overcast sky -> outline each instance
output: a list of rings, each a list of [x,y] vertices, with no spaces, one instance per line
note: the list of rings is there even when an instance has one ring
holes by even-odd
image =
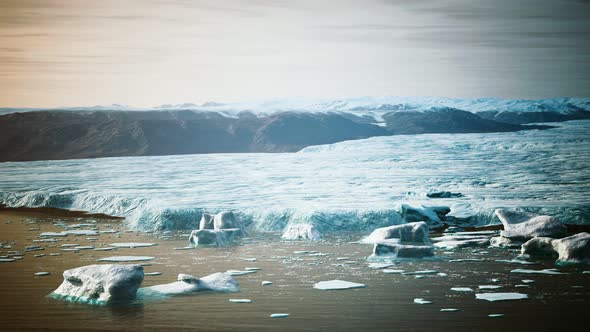
[[[141,0],[60,1],[0,0],[0,106],[30,107],[80,106],[119,103],[142,107],[170,103],[214,101],[237,101],[281,97],[304,97],[317,98],[396,95],[421,96],[533,98],[559,96],[590,97],[590,1],[572,0],[450,0],[336,0],[332,1],[260,0],[221,0],[185,1]]]

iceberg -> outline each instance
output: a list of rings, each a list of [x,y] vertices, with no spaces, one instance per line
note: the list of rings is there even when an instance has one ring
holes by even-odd
[[[538,257],[542,256],[551,257],[557,257],[557,263],[590,263],[590,234],[584,232],[560,239],[554,239],[546,237],[536,237],[523,244],[521,250],[521,255],[525,257]]]
[[[144,271],[142,266],[136,265],[90,265],[64,271],[63,275],[64,280],[60,286],[49,295],[52,297],[69,301],[101,305],[121,301],[130,301],[136,299],[136,293],[144,277]]]
[[[527,240],[536,237],[546,237],[557,238],[565,236],[567,230],[565,225],[555,218],[547,215],[539,215],[515,209],[497,209],[495,213],[502,223],[505,229],[501,232],[501,236],[509,239],[522,240]]]
[[[378,242],[374,244],[372,256],[371,254],[370,259],[383,258],[421,258],[434,256],[434,248],[432,245],[408,244],[402,244],[396,239],[392,239]]]

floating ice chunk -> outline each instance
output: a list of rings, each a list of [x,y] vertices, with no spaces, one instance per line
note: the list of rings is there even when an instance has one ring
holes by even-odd
[[[92,246],[77,246],[75,247],[74,248],[74,249],[81,250],[92,250],[96,247]]]
[[[495,285],[482,285],[478,286],[479,289],[486,290],[498,289],[502,287],[503,286]]]
[[[382,256],[394,258],[420,258],[429,257],[434,255],[434,247],[431,245],[421,245],[403,244],[399,243],[397,239],[391,239],[389,240],[385,240],[374,244],[373,252],[370,258],[382,257]]]
[[[421,271],[405,272],[402,274],[407,275],[415,275],[432,274],[436,274],[439,272],[436,270],[419,270]]]
[[[521,281],[526,284],[533,283],[536,281],[529,279],[525,279],[521,280]]]
[[[102,230],[98,232],[100,233],[107,234],[118,233],[118,231],[113,229],[108,229],[106,230]]]
[[[98,251],[110,251],[116,249],[115,247],[103,247],[99,248],[95,248],[91,250]]]
[[[425,221],[429,226],[434,227],[439,227],[442,223],[441,219],[444,219],[446,215],[450,212],[450,208],[446,206],[426,206],[422,205],[419,207],[413,207],[406,204],[402,204],[401,209],[401,215],[404,221],[408,223],[415,222]]]
[[[226,273],[232,276],[246,275],[247,274],[255,273],[258,271],[256,270],[247,270],[243,271],[239,270],[227,270]]]
[[[272,285],[272,282],[270,281],[262,281],[261,284],[263,286]]]
[[[63,275],[64,280],[60,286],[50,295],[54,297],[71,301],[95,304],[105,304],[114,301],[126,301],[135,299],[137,290],[144,278],[143,267],[136,265],[90,265],[64,271]]]
[[[320,240],[323,236],[317,229],[314,225],[310,224],[290,224],[283,233],[281,237],[287,240]]]
[[[50,274],[49,272],[41,271],[43,272],[38,272],[34,273],[36,277],[37,276],[46,276]]]
[[[149,256],[110,256],[112,257],[102,258],[97,260],[97,262],[132,262],[143,261],[147,261],[155,259],[155,257]]]
[[[70,247],[74,247],[79,246],[79,244],[75,244],[71,243],[73,244],[64,244],[60,245],[60,247],[65,248]]]
[[[545,269],[539,270],[521,269],[516,269],[509,271],[512,273],[532,274],[546,274],[555,275],[566,274],[561,272],[560,272],[556,269]]]
[[[472,288],[464,287],[453,287],[449,290],[459,292],[473,292],[473,290]]]
[[[522,245],[521,254],[535,257],[542,256],[554,256],[558,258],[557,263],[590,263],[590,234],[585,232],[556,240],[546,237],[537,237],[530,240]]]
[[[485,300],[493,302],[493,301],[514,300],[525,299],[529,298],[527,294],[519,293],[477,293],[479,294],[475,294],[477,300],[478,299]]]
[[[530,286],[531,285],[523,284],[518,284],[514,286],[517,288],[529,288]]]
[[[329,281],[322,281],[315,284],[314,284],[313,288],[321,290],[340,290],[358,288],[363,288],[367,286],[364,284],[345,281],[339,280],[331,280]]]
[[[44,232],[39,235],[41,237],[64,237],[68,235],[68,233],[64,232]]]
[[[34,257],[37,258],[47,256],[44,254],[35,254]]]
[[[146,272],[145,271],[144,276],[157,276],[162,275],[162,272]]]
[[[495,211],[495,213],[503,224],[504,229],[501,233],[501,236],[512,239],[523,240],[527,240],[536,237],[543,237],[543,236],[555,238],[561,237],[565,235],[567,230],[565,225],[553,217],[546,215],[538,215],[527,212],[514,209],[499,209]]]
[[[429,233],[429,228],[427,224],[421,221],[422,222],[414,222],[405,224],[379,228],[375,230],[367,237],[360,241],[363,243],[377,243],[385,240],[396,239],[401,243],[408,242],[415,244],[430,244]]]
[[[495,236],[490,239],[490,246],[494,247],[509,248],[518,248],[522,245],[523,241],[521,240],[512,239],[501,236]]]
[[[513,264],[531,265],[540,264],[537,262],[531,262],[520,259],[514,259],[510,260],[500,259],[501,260],[496,260],[496,262],[506,263]]]
[[[443,308],[439,310],[442,312],[456,312],[460,311],[460,309],[452,308]]]
[[[186,246],[184,247],[174,247],[173,250],[192,250],[196,248],[191,246]]]
[[[422,298],[416,298],[412,301],[416,304],[432,304],[432,302],[424,299]]]
[[[489,314],[488,317],[493,318],[503,317],[505,315],[503,314]]]
[[[388,274],[401,274],[405,272],[405,270],[397,269],[382,269],[383,273]]]
[[[113,247],[120,248],[135,248],[148,247],[155,246],[158,244],[154,243],[150,243],[132,242],[126,242],[122,243],[111,243],[108,245]]]
[[[485,237],[478,237],[466,239],[458,240],[443,240],[444,236],[440,238],[435,238],[438,242],[433,243],[435,248],[442,249],[454,249],[467,247],[478,246],[485,246],[489,244],[489,238]]]
[[[252,303],[252,300],[250,299],[229,299],[229,302],[236,303]]]
[[[82,235],[91,236],[99,235],[99,233],[98,231],[90,230],[68,230],[63,233],[65,233],[69,235],[73,235],[78,236]]]
[[[68,252],[79,252],[80,250],[81,249],[73,248],[62,248],[61,251]]]
[[[447,273],[444,273],[440,272],[436,274],[439,276],[444,277],[448,276]]]
[[[453,263],[456,262],[481,262],[485,261],[485,259],[473,258],[467,258],[463,259],[453,259],[448,261]]]
[[[285,318],[289,316],[289,314],[285,313],[275,313],[270,315],[270,318]]]
[[[367,265],[369,266],[368,267],[372,269],[383,269],[388,268],[394,266],[394,264],[388,263],[371,263]]]
[[[51,253],[48,255],[53,256],[60,256],[63,254],[59,253]]]
[[[11,258],[0,258],[0,262],[13,262],[17,259]]]
[[[590,274],[590,271],[583,271],[582,274]]]
[[[255,258],[245,258],[242,260],[246,261],[251,262],[255,262],[258,260]]]
[[[244,233],[242,231],[240,228],[234,228],[232,229],[221,229],[209,230],[211,229],[196,230],[192,231],[189,238],[189,242],[192,246],[207,245],[226,246],[231,244]]]
[[[305,250],[301,250],[299,251],[295,251],[292,253],[300,255],[309,254],[314,254],[318,252],[316,251],[309,251]]]
[[[179,274],[176,282],[175,282],[147,287],[140,289],[140,292],[145,295],[161,295],[170,296],[175,295],[188,294],[203,291],[228,292],[235,292],[239,291],[239,284],[228,273],[216,273],[199,279],[193,276],[184,274]]]
[[[261,268],[255,267],[248,267],[244,268],[244,270],[249,271],[257,271],[261,270]]]

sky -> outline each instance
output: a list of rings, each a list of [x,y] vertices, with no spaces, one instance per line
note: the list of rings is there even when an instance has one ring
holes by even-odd
[[[174,1],[152,0],[0,0],[0,107],[47,107],[104,105],[116,103],[142,107],[189,102],[223,101],[244,101],[284,97],[333,98],[364,96],[411,96],[537,98],[563,96],[590,97],[590,1],[574,0],[310,0],[178,0]]]

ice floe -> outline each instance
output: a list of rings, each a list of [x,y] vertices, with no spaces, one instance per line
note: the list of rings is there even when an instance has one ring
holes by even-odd
[[[495,213],[502,223],[505,229],[501,232],[501,236],[511,239],[522,240],[527,240],[538,236],[556,238],[565,236],[567,230],[565,225],[555,218],[547,215],[539,215],[515,209],[497,209]]]
[[[229,302],[236,303],[252,303],[252,300],[250,299],[229,299]]]
[[[158,285],[142,288],[140,290],[141,294],[145,296],[163,295],[167,296],[176,295],[187,294],[204,291],[227,292],[235,292],[239,291],[239,285],[237,281],[232,278],[228,273],[216,273],[199,279],[200,278],[185,274],[179,274],[176,282]]]
[[[110,257],[109,257],[97,259],[97,262],[130,262],[149,261],[155,259],[155,257],[149,256],[112,256]]]
[[[270,318],[285,318],[289,316],[291,314],[283,313],[275,313],[270,315]]]
[[[360,241],[363,243],[372,243],[372,244],[391,239],[397,239],[401,243],[426,244],[430,244],[429,233],[429,226],[424,222],[414,222],[405,224],[379,228],[375,230],[367,237]]]
[[[449,290],[453,291],[458,292],[473,292],[473,289],[468,287],[453,287]]]
[[[528,295],[527,294],[512,292],[508,292],[506,293],[479,293],[475,294],[477,300],[478,299],[485,300],[493,302],[495,301],[514,300],[527,299]]]
[[[557,275],[566,274],[561,272],[560,272],[556,269],[545,269],[539,270],[521,269],[516,269],[509,271],[512,273],[531,274],[542,274]]]
[[[328,281],[322,281],[315,284],[314,284],[313,288],[321,290],[340,290],[366,287],[366,285],[364,284],[358,283],[339,280],[332,280]]]
[[[536,237],[523,244],[521,250],[521,254],[525,257],[529,256],[532,257],[557,257],[557,263],[590,263],[590,234],[584,232],[560,239],[554,239],[546,237]]]
[[[151,243],[131,242],[124,242],[122,243],[110,243],[109,246],[119,248],[135,248],[148,247],[154,246],[158,245],[155,243]]]
[[[432,302],[424,299],[422,298],[416,298],[412,301],[416,304],[432,304]]]

